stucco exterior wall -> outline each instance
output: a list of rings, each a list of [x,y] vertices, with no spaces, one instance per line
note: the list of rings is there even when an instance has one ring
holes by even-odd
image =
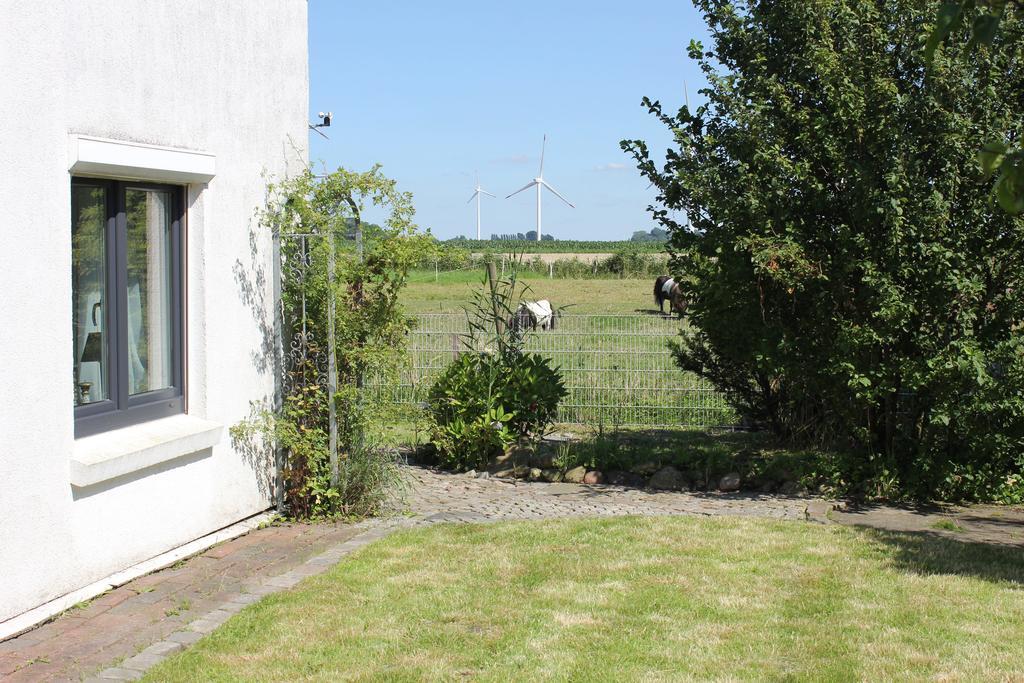
[[[307,138],[307,24],[305,0],[180,0],[163,3],[129,0],[28,2],[0,0],[3,38],[0,42],[0,339],[0,597],[0,621],[269,507],[267,463],[254,463],[232,448],[227,429],[248,414],[250,401],[272,396],[273,370],[266,353],[273,297],[271,239],[252,219],[264,198],[264,173],[280,176],[300,166]],[[207,184],[189,185],[187,215],[187,413],[224,425],[220,443],[209,449],[85,489],[71,487],[68,474],[74,445],[69,139],[73,133],[203,151],[216,155],[216,176]]]

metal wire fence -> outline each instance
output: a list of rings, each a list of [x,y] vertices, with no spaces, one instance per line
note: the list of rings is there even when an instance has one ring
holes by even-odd
[[[569,392],[559,407],[559,422],[588,425],[709,427],[733,424],[737,419],[720,393],[704,380],[681,370],[673,361],[668,342],[679,334],[678,319],[655,315],[566,315],[561,317],[555,330],[538,331],[527,336],[525,348],[549,357],[561,369]],[[371,384],[370,388],[386,401],[401,404],[417,404],[423,401],[434,379],[465,348],[461,339],[467,330],[466,318],[460,314],[421,314],[415,316],[416,326],[411,336],[411,363],[398,385]]]

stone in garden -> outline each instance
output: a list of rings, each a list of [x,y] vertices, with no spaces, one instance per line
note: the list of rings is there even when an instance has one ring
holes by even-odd
[[[541,480],[543,475],[543,471],[539,468],[534,467],[530,469],[527,478],[530,481],[537,481]]]
[[[741,479],[740,475],[735,472],[730,472],[722,477],[719,482],[718,486],[721,491],[726,492],[738,491],[740,489]]]
[[[530,461],[531,466],[543,469],[549,469],[554,467],[555,454],[549,451],[537,452],[531,456]]]
[[[513,456],[509,453],[504,453],[493,458],[492,458],[487,469],[493,473],[507,469],[513,465]]]
[[[524,466],[529,463],[533,455],[533,449],[531,444],[527,441],[519,441],[511,446],[508,450],[505,455],[508,459],[509,464],[520,466]]]
[[[786,481],[781,484],[778,489],[778,492],[785,495],[796,495],[799,491],[799,485],[795,481],[789,480],[791,481]]]
[[[630,468],[630,472],[643,475],[652,475],[660,469],[660,464],[654,461],[646,461],[637,464]]]
[[[660,490],[689,490],[689,484],[682,472],[670,465],[660,469],[652,475],[648,483],[650,488]]]
[[[605,478],[601,471],[593,470],[588,472],[587,472],[583,479],[584,484],[592,485],[603,484],[605,480]]]
[[[636,473],[616,470],[617,471],[610,471],[607,476],[607,483],[614,485],[621,486],[641,488],[647,484],[647,479],[642,475]]]
[[[549,468],[542,470],[542,479],[547,482],[556,483],[562,481],[563,475],[559,469]]]
[[[542,437],[542,442],[553,443],[566,443],[574,441],[575,439],[574,435],[568,432],[554,432]]]
[[[586,474],[586,468],[582,466],[578,466],[567,471],[564,476],[564,481],[571,483],[582,483]]]

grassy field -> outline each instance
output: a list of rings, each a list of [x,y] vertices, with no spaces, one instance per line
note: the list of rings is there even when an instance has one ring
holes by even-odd
[[[623,518],[617,519],[439,526],[398,533],[347,558],[328,573],[248,607],[194,647],[151,670],[146,681],[252,681],[419,680],[548,681],[792,680],[799,681],[1022,680],[1024,669],[1024,557],[1016,550],[920,535],[863,532],[842,527],[740,518]]]
[[[682,324],[676,317],[660,315],[652,302],[652,282],[645,280],[570,280],[527,277],[522,280],[531,288],[525,298],[548,299],[557,307],[565,306],[564,314],[555,331],[538,332],[527,337],[524,348],[547,356],[561,369],[570,395],[560,404],[560,419],[567,423],[596,425],[695,426],[716,426],[735,422],[735,417],[720,394],[706,382],[677,368],[667,346],[677,336]],[[413,367],[398,385],[384,388],[391,400],[408,404],[421,403],[434,379],[462,348],[459,335],[467,331],[462,309],[474,291],[484,291],[483,273],[464,271],[440,274],[436,283],[434,273],[415,272],[404,299],[408,311],[417,318],[417,326],[411,337]]]
[[[569,306],[566,312],[576,314],[618,314],[649,313],[655,310],[652,300],[653,280],[598,279],[576,280],[553,279],[525,274],[520,280],[530,287],[529,297],[536,299],[548,299],[558,306]],[[408,313],[458,313],[469,299],[472,291],[484,289],[483,269],[470,271],[441,272],[436,282],[434,271],[416,271],[411,274],[410,282],[403,296],[403,302]]]

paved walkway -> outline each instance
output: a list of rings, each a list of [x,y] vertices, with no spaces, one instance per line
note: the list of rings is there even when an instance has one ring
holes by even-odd
[[[193,643],[259,597],[291,587],[304,578],[328,570],[346,554],[389,533],[394,528],[449,521],[517,520],[582,516],[647,515],[737,515],[862,525],[943,535],[964,540],[1024,546],[1024,509],[978,507],[924,511],[876,506],[850,510],[819,499],[775,495],[654,492],[619,487],[523,482],[443,473],[410,467],[409,516],[354,524],[286,524],[267,527],[219,545],[185,561],[125,584],[19,637],[0,643],[0,677],[6,681],[69,680],[133,680],[165,657]]]
[[[740,515],[787,519],[804,519],[808,498],[761,494],[686,493],[635,489],[615,486],[592,486],[564,483],[525,482],[520,480],[485,478],[410,468],[413,493],[410,503],[411,510],[418,516],[437,521],[476,521],[591,516],[652,515]]]
[[[217,608],[259,586],[261,580],[282,574],[301,565],[308,559],[354,537],[365,529],[346,524],[296,525],[289,524],[264,528],[216,546],[198,555],[160,571],[136,579],[66,612],[54,620],[11,640],[0,642],[0,677],[5,681],[78,680],[138,654],[154,643],[161,642]],[[176,637],[184,641],[199,639],[197,635]]]

